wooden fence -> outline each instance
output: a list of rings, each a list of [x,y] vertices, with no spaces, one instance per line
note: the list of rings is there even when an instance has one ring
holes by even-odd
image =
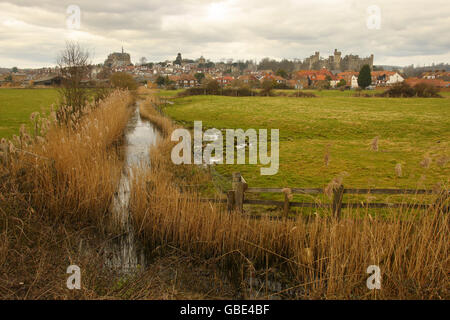
[[[227,192],[227,205],[228,211],[236,211],[242,213],[244,204],[279,206],[283,208],[283,217],[287,217],[290,207],[297,207],[322,208],[330,208],[336,217],[340,217],[342,208],[355,207],[378,208],[392,208],[403,207],[423,209],[438,205],[444,205],[449,195],[449,191],[445,191],[437,193],[432,190],[392,189],[355,189],[345,188],[343,185],[333,190],[333,196],[330,204],[315,203],[295,202],[290,201],[289,194],[298,194],[317,195],[325,193],[323,188],[250,188],[245,180],[239,172],[233,173],[232,190]],[[343,203],[343,198],[344,194],[389,194],[394,195],[415,194],[434,194],[438,196],[436,202],[432,204],[390,203]],[[249,199],[245,199],[245,193],[284,193],[284,201]],[[444,210],[448,212],[448,205]]]

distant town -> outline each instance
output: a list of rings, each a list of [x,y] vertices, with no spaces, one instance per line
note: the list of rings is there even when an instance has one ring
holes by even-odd
[[[298,59],[292,60],[283,59],[279,61],[264,57],[259,63],[251,60],[243,61],[229,61],[214,62],[202,56],[194,60],[183,58],[181,53],[176,54],[175,59],[161,62],[148,62],[145,57],[140,58],[138,63],[133,64],[130,55],[122,48],[120,52],[114,52],[108,55],[103,64],[91,65],[90,70],[83,82],[87,84],[98,84],[109,85],[111,74],[119,72],[130,74],[137,82],[142,84],[175,89],[200,86],[202,82],[209,80],[216,80],[222,87],[246,85],[252,88],[259,88],[264,81],[271,80],[278,89],[331,89],[335,88],[346,89],[354,89],[358,87],[358,74],[363,65],[369,65],[371,71],[372,83],[371,87],[384,87],[403,82],[414,85],[420,82],[425,82],[439,88],[445,88],[450,87],[450,68],[449,64],[432,65],[427,67],[415,68],[414,66],[402,67],[374,65],[374,54],[367,57],[361,57],[352,54],[343,56],[336,48],[331,56],[324,58],[317,52],[302,60]],[[12,87],[57,86],[61,83],[58,67],[30,69],[22,69],[15,67],[10,69],[0,68],[0,87]]]

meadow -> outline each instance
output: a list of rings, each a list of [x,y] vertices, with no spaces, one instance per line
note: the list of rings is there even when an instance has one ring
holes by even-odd
[[[210,172],[196,165],[176,166],[169,158],[173,145],[169,134],[178,126],[154,108],[159,100],[151,91],[140,95],[149,94],[140,107],[142,117],[151,120],[161,131],[162,139],[150,154],[151,166],[134,170],[129,208],[138,237],[156,260],[142,273],[125,277],[103,267],[108,254],[107,243],[118,236],[110,221],[110,203],[114,196],[123,166],[121,154],[124,130],[131,113],[134,95],[123,91],[114,92],[99,105],[86,107],[80,120],[59,125],[52,111],[48,119],[38,117],[38,137],[26,133],[6,144],[9,150],[0,165],[0,269],[0,296],[4,298],[73,299],[229,298],[274,297],[305,299],[438,299],[448,298],[448,217],[443,206],[436,206],[419,213],[394,208],[389,216],[367,215],[366,209],[353,209],[338,220],[326,208],[313,217],[297,216],[287,220],[273,220],[266,216],[256,219],[236,212],[229,214],[224,206],[201,200],[202,195],[193,190],[180,188],[181,185],[210,183]],[[178,99],[164,110],[189,128],[194,120],[203,120],[206,126],[273,128],[276,124],[281,131],[281,160],[306,165],[307,161],[301,158],[303,148],[314,151],[314,143],[321,143],[317,155],[324,171],[336,163],[341,163],[335,172],[341,172],[357,151],[340,162],[335,151],[360,150],[380,161],[376,166],[382,171],[383,151],[402,147],[407,138],[415,138],[417,145],[440,137],[443,148],[429,154],[433,159],[428,171],[434,170],[435,158],[448,152],[448,121],[442,116],[445,106],[440,105],[444,99],[423,101],[421,106],[412,108],[422,100],[392,100],[415,112],[393,112],[393,106],[386,103],[378,105],[370,99],[334,96],[313,98],[231,98],[206,96]],[[238,168],[250,183],[287,184],[277,175],[261,179],[256,167],[217,166],[224,176]],[[83,288],[69,292],[66,288],[66,267],[75,263],[83,270]],[[366,267],[374,264],[380,266],[383,275],[382,290],[368,291],[366,285]],[[275,280],[290,289],[275,293],[246,285],[250,277]],[[323,146],[332,140],[337,145],[331,150],[329,166],[323,164]],[[380,135],[379,151],[370,151],[373,134]],[[359,175],[369,178],[368,172],[348,171],[355,184]],[[283,174],[295,180],[298,176],[283,165]],[[309,183],[321,183],[320,176]],[[432,111],[424,112],[423,103]],[[408,148],[418,148],[411,141]],[[436,171],[439,179],[446,176]],[[408,129],[408,120],[415,125]],[[415,153],[410,151],[402,160]],[[427,122],[431,127],[418,125]],[[377,99],[378,103],[389,99]]]
[[[450,106],[448,98],[434,99],[412,98],[375,98],[353,97],[351,91],[314,91],[317,98],[266,97],[247,97],[193,96],[175,99],[175,104],[166,106],[164,110],[166,114],[185,127],[192,128],[194,120],[202,120],[204,128],[280,129],[280,166],[278,174],[271,176],[260,176],[259,165],[215,165],[216,171],[230,179],[232,171],[240,171],[250,185],[257,187],[324,187],[335,177],[344,173],[344,185],[349,187],[372,188],[429,188],[438,183],[449,184],[450,170],[447,163],[450,158],[450,118],[445,116]],[[378,150],[373,149],[374,138],[377,140]],[[401,164],[401,173],[394,168]]]
[[[0,138],[10,138],[14,135],[18,135],[21,124],[30,124],[30,115],[34,112],[41,112],[45,113],[49,111],[52,104],[56,103],[58,98],[58,93],[56,89],[12,89],[2,88],[0,91]]]

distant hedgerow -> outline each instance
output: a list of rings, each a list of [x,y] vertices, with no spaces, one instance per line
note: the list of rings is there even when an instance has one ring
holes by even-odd
[[[430,84],[423,83],[419,83],[412,87],[408,83],[402,82],[404,83],[397,84],[391,87],[382,93],[381,93],[376,96],[383,97],[401,97],[405,98],[412,97],[421,97],[425,98],[436,97],[443,97],[438,94],[439,90],[440,89]]]

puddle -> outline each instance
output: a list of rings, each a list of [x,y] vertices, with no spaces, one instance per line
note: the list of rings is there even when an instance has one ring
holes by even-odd
[[[112,215],[113,223],[119,227],[122,232],[121,236],[113,239],[105,250],[107,258],[106,265],[122,273],[133,273],[146,267],[145,250],[137,240],[135,232],[130,220],[129,204],[130,196],[130,183],[133,173],[131,169],[141,167],[150,167],[150,158],[151,146],[155,145],[160,137],[158,130],[149,121],[141,119],[139,109],[139,104],[142,103],[137,101],[134,112],[126,126],[124,144],[124,166],[117,190],[115,194],[112,202],[110,211]]]

